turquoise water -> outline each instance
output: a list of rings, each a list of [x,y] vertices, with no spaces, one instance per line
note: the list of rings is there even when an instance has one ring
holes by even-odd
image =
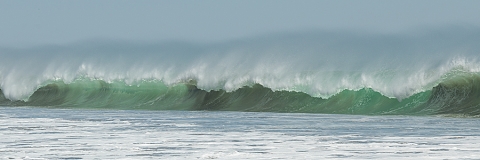
[[[479,159],[480,143],[480,120],[476,118],[458,118],[431,116],[372,116],[292,113],[201,111],[154,111],[118,110],[50,109],[26,107],[0,107],[0,158],[9,159],[393,159]]]
[[[55,108],[91,108],[114,109],[143,110],[160,110],[233,111],[266,112],[310,113],[347,114],[378,115],[435,115],[468,116],[475,117],[480,114],[480,76],[476,73],[455,71],[431,89],[414,94],[403,99],[390,98],[370,88],[364,88],[357,90],[344,90],[327,98],[315,97],[302,92],[292,91],[276,91],[258,84],[243,87],[233,91],[218,90],[206,91],[198,88],[194,82],[167,85],[159,81],[143,81],[133,85],[129,85],[124,82],[107,82],[100,80],[78,80],[68,83],[61,81],[50,82],[46,85],[38,89],[25,101],[13,101],[0,94],[0,105],[19,106],[33,106]]]

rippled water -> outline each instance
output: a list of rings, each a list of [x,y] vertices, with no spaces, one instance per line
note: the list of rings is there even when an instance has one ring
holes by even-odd
[[[461,159],[480,159],[480,118],[423,117],[401,116],[367,116],[345,115],[270,113],[228,112],[155,111],[53,109],[14,107],[0,107],[0,158],[7,159],[328,159],[444,159],[448,158]]]

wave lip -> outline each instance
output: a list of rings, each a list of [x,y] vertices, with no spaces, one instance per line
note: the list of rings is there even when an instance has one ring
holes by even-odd
[[[196,86],[195,81],[184,82],[173,85],[167,85],[160,81],[143,81],[133,85],[121,81],[111,82],[84,79],[66,83],[62,81],[55,81],[37,89],[26,101],[6,99],[4,95],[0,95],[0,106],[33,106],[63,108],[91,108],[116,109],[176,110],[195,110],[228,111],[269,112],[290,112],[313,113],[344,114],[385,115],[455,115],[476,116],[480,115],[480,74],[464,72],[454,76],[450,75],[443,81],[431,89],[417,93],[401,100],[385,96],[371,88],[364,88],[357,90],[344,90],[328,98],[314,97],[306,93],[293,91],[276,91],[259,84],[255,84],[237,89],[233,91],[219,90],[212,90],[208,91],[200,89]]]

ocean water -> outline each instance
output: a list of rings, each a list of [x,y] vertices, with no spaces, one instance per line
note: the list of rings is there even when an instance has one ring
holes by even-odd
[[[53,109],[25,107],[0,107],[0,158],[7,159],[480,159],[480,118],[459,118],[432,116],[373,116],[329,114],[280,113],[258,112],[199,111],[159,111],[111,110]]]
[[[8,159],[164,159],[317,159],[321,158],[396,159],[479,159],[478,118],[480,114],[480,29],[472,27],[448,27],[389,34],[364,33],[341,31],[337,32],[317,31],[274,34],[215,43],[200,43],[176,41],[148,42],[112,40],[92,40],[73,43],[27,47],[0,47],[0,122],[0,157]]]
[[[209,44],[181,42],[137,42],[102,40],[87,41],[69,44],[16,48],[0,47],[0,106],[38,106],[60,108],[105,108],[109,109],[241,111],[264,112],[348,114],[373,115],[441,115],[476,116],[480,114],[480,32],[479,28],[440,28],[427,30],[387,35],[383,34],[344,32],[307,32],[276,34]]]

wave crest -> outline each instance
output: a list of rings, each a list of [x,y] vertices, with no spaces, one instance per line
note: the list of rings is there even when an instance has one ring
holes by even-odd
[[[27,101],[14,101],[7,99],[4,95],[0,95],[0,105],[17,106],[36,106],[70,108],[95,108],[128,109],[171,110],[210,110],[233,111],[278,112],[324,113],[343,114],[363,114],[374,115],[389,114],[412,115],[450,114],[469,115],[480,115],[480,82],[480,75],[471,73],[453,76],[429,90],[417,93],[400,101],[394,98],[390,98],[370,88],[364,88],[357,90],[344,90],[327,98],[314,97],[302,92],[288,91],[275,91],[270,88],[257,84],[242,87],[234,91],[218,90],[206,91],[198,88],[193,81],[169,86],[160,81],[144,81],[133,85],[122,82],[107,82],[100,80],[77,80],[67,84],[62,81],[53,82],[38,89],[31,95]]]

